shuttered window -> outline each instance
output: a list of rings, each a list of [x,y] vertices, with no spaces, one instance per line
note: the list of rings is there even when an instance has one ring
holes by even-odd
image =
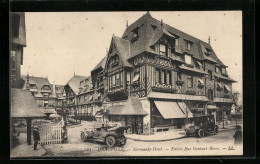
[[[193,80],[192,76],[187,76],[187,86],[188,88],[192,88],[193,86]]]

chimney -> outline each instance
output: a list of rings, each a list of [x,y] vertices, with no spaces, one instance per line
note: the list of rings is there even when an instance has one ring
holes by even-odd
[[[29,73],[27,71],[27,78],[26,85],[26,89],[29,90],[30,89],[29,82]]]
[[[128,26],[128,21],[127,19],[126,26],[127,28]]]
[[[208,44],[210,44],[210,35],[208,39]]]
[[[163,25],[163,19],[161,19],[161,28]]]

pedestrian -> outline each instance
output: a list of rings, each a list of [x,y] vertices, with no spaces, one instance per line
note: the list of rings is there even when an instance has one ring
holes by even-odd
[[[233,137],[234,139],[234,144],[236,145],[237,144],[241,144],[242,142],[242,135],[241,126],[237,126],[236,129],[236,131]]]
[[[36,126],[33,131],[34,145],[34,150],[37,150],[38,141],[40,141],[40,137],[39,132],[38,130],[40,129]]]

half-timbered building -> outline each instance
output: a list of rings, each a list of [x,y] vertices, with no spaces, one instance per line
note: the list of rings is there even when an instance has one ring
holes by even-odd
[[[91,72],[93,88],[94,101],[102,102],[101,108],[105,108],[108,112],[108,117],[110,121],[119,121],[123,124],[131,127],[128,132],[135,133],[150,133],[154,131],[182,128],[189,118],[193,117],[198,114],[213,114],[218,121],[228,118],[230,114],[231,104],[233,103],[232,94],[232,83],[235,81],[229,77],[226,70],[227,66],[222,63],[215,53],[210,44],[203,41],[170,26],[161,21],[154,19],[149,12],[127,27],[122,37],[112,36],[109,50],[105,56]]]

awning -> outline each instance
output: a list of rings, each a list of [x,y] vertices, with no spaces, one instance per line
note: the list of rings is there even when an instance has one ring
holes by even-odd
[[[143,110],[141,102],[139,98],[129,97],[127,101],[122,105],[118,105],[112,106],[107,109],[108,111],[108,115],[145,115],[149,114],[147,112]]]
[[[165,93],[159,92],[150,92],[147,97],[149,98],[158,99],[179,100],[184,100],[201,101],[207,102],[210,100],[207,97],[203,96],[194,95],[178,94]]]
[[[200,63],[202,62],[197,61],[197,64],[202,67],[204,66]]]
[[[234,102],[233,99],[223,98],[214,98],[213,102],[218,103],[222,102],[223,104],[223,102],[226,103],[233,103]]]
[[[177,102],[177,103],[179,106],[181,110],[182,110],[186,117],[187,117],[188,114],[188,118],[194,117],[193,116],[193,115],[191,111],[189,109],[184,102]]]
[[[94,95],[90,96],[89,101],[93,101],[93,96]]]
[[[136,74],[133,79],[133,82],[135,82],[139,80],[139,74]]]
[[[203,80],[199,78],[198,81],[201,83],[199,84],[204,84]]]
[[[226,85],[224,85],[225,89],[230,92],[232,90]]]
[[[176,102],[162,101],[154,101],[156,106],[161,114],[165,119],[180,118],[186,118],[186,116],[185,115],[177,104]]]
[[[222,88],[222,85],[219,83],[217,83],[217,86],[220,88]]]

